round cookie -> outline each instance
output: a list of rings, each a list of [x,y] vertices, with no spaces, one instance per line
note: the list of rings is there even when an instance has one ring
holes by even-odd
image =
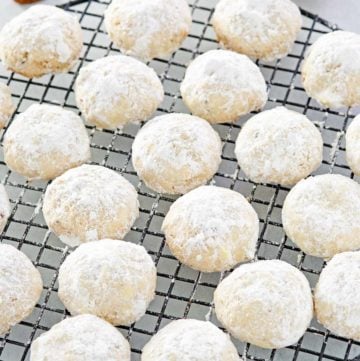
[[[44,333],[33,342],[31,346],[31,354],[30,361],[43,361],[54,360],[69,361],[87,361],[91,360],[122,361],[130,361],[130,346],[128,342],[117,329],[105,321],[93,315],[86,314],[68,318],[53,326],[49,331]]]
[[[235,151],[236,157],[241,168],[252,181],[259,183],[273,183],[288,186],[295,184],[300,180],[306,177],[320,165],[322,160],[323,146],[322,138],[320,133],[315,126],[305,115],[289,110],[284,107],[277,107],[273,109],[264,111],[254,116],[248,120],[240,132],[236,141]]]
[[[162,227],[168,246],[177,259],[190,267],[203,272],[210,272],[225,271],[246,260],[253,259],[259,231],[259,220],[257,214],[246,199],[240,194],[231,190],[214,186],[201,186],[182,196],[173,203],[163,222]]]
[[[238,117],[249,112],[261,109],[265,105],[267,98],[266,83],[258,67],[247,56],[226,50],[211,50],[197,57],[188,67],[180,89],[183,100],[193,114],[203,118],[213,123],[220,123],[236,121]]]
[[[72,315],[88,313],[96,315],[115,325],[130,325],[141,318],[155,295],[156,279],[156,269],[154,263],[144,247],[127,242],[107,239],[84,244],[79,247],[66,258],[59,271],[59,297]]]
[[[86,162],[90,159],[90,143],[88,135],[84,125],[80,117],[73,112],[57,106],[42,104],[33,104],[26,110],[15,118],[8,128],[4,138],[4,159],[7,165],[10,169],[19,173],[29,179],[42,179],[46,180],[53,179],[69,169],[80,165]]]
[[[126,235],[138,216],[139,208],[137,193],[132,184],[119,174],[105,167],[93,165],[83,165],[66,172],[51,183],[46,190],[43,205],[43,213],[48,226],[64,243],[72,247],[77,246],[82,243],[105,238],[119,239]]]
[[[0,186],[0,233],[2,233],[5,227],[11,212],[10,204],[8,196],[5,188],[1,183]]]
[[[173,321],[160,330],[158,333],[153,336],[143,349],[142,354],[141,361],[157,361],[161,360],[182,361],[241,361],[235,348],[228,335],[223,332],[210,322],[196,320],[194,319],[181,319]]]
[[[80,25],[76,17],[55,6],[43,5],[35,5],[9,21],[2,29],[0,33],[0,58],[4,65],[10,70],[30,78],[35,77],[39,77],[45,74],[50,73],[67,72],[79,58],[82,47],[82,33]]]
[[[295,343],[301,338],[310,324],[313,314],[313,301],[310,286],[304,275],[296,268],[283,261],[277,260],[268,260],[242,265],[236,269],[218,285],[214,295],[215,310],[218,319],[231,334],[242,341],[264,348],[282,348]]]
[[[182,194],[205,183],[213,177],[221,161],[221,141],[219,136],[207,122],[200,118],[186,114],[174,113],[156,117],[145,124],[136,136],[132,146],[132,159],[134,167],[139,177],[144,181],[147,186],[160,193],[177,194]]]
[[[15,107],[12,101],[11,93],[9,87],[2,83],[0,83],[0,129],[2,129],[6,124],[9,119],[13,113],[15,109]]]
[[[360,175],[360,117],[358,114],[351,123],[346,132],[346,156],[347,162],[352,170],[356,175]]]
[[[4,334],[14,325],[18,323],[30,315],[40,297],[43,285],[39,271],[33,265],[27,256],[12,246],[5,244],[0,244],[0,316],[0,335]]]
[[[318,257],[329,258],[333,256],[337,253],[353,250],[360,248],[360,185],[351,179],[341,175],[330,174],[326,174],[308,178],[301,181],[290,191],[285,200],[282,211],[282,220],[284,229],[288,237],[303,251],[307,254]]]
[[[360,275],[360,252],[346,252],[335,255],[321,272],[314,294],[315,311],[318,321],[336,335],[360,341],[360,325],[359,320],[360,308],[358,295]]]
[[[321,36],[309,49],[305,56],[301,71],[303,85],[307,94],[315,99],[323,106],[332,108],[349,107],[360,104],[360,35],[345,31],[336,31]]]
[[[104,57],[94,61],[85,67],[81,68],[75,84],[75,93],[77,105],[88,122],[100,128],[113,129],[121,127],[130,122],[137,122],[147,120],[152,114],[163,100],[164,92],[162,85],[154,70],[137,60],[127,56],[121,55]]]
[[[189,6],[185,0],[115,0],[109,6],[105,12],[104,23],[110,38],[122,53],[136,57],[146,61],[156,57],[162,58],[167,57],[180,47],[181,43],[189,33],[192,21]]]
[[[302,22],[301,14],[297,6],[289,0],[220,0],[216,7],[212,20],[215,32],[219,42],[225,47],[251,57],[266,61],[270,61],[284,57],[289,53],[301,28]]]

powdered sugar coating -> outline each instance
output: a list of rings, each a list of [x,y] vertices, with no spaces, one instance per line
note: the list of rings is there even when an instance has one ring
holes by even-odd
[[[11,92],[9,88],[9,87],[2,83],[0,83],[0,129],[4,127],[12,114],[14,113],[15,107],[12,101]]]
[[[185,0],[114,0],[109,6],[105,12],[105,27],[111,39],[115,44],[124,54],[131,55],[146,61],[156,57],[162,58],[167,57],[178,48],[189,32],[191,24],[191,15],[189,7]]]
[[[48,73],[57,72],[65,72],[69,70],[77,60],[80,54],[82,46],[82,33],[80,25],[76,18],[58,7],[46,5],[35,5],[14,18],[3,27],[0,33],[0,57],[4,65],[11,70],[28,77],[38,77]]]
[[[99,59],[80,69],[75,86],[76,101],[79,108],[88,122],[101,128],[112,129],[123,126],[130,122],[137,122],[147,120],[163,100],[164,92],[162,85],[154,70],[137,60],[127,56],[121,55],[116,55]]]
[[[42,104],[34,104],[16,117],[7,130],[4,139],[4,155],[5,161],[9,168],[21,174],[29,179],[52,179],[60,175],[69,169],[82,164],[89,160],[90,156],[90,142],[84,125],[80,117],[73,112],[69,111],[57,106]]]
[[[356,175],[360,175],[360,115],[354,118],[346,132],[346,158],[349,165],[351,169]]]
[[[284,107],[277,107],[273,109],[264,111],[256,115],[249,119],[241,130],[236,141],[235,151],[236,157],[241,168],[251,180],[261,183],[272,183],[284,185],[292,185],[296,183],[307,176],[319,166],[322,160],[323,146],[322,138],[320,133],[315,126],[305,115],[289,110]]]
[[[119,174],[105,167],[92,165],[83,165],[65,172],[62,176],[55,179],[46,189],[43,206],[43,213],[48,226],[66,244],[73,247],[85,242],[94,241],[105,237],[116,239],[122,238],[130,229],[139,214],[139,205],[136,191],[132,184]]]
[[[309,49],[306,54],[301,71],[303,84],[308,95],[314,98],[322,105],[328,107],[337,108],[347,106],[354,106],[360,104],[360,35],[345,31],[336,31],[321,36]]]
[[[242,195],[232,190],[213,186],[201,186],[182,196],[173,203],[163,222],[162,229],[165,234],[166,241],[172,253],[183,263],[195,269],[205,272],[223,271],[232,268],[238,263],[253,258],[259,231],[259,222],[256,212]]]
[[[289,238],[294,242],[306,253],[310,255],[326,258],[331,257],[337,253],[358,249],[360,248],[360,185],[353,180],[344,176],[335,174],[326,174],[308,178],[299,182],[289,193],[285,200],[282,212],[283,227]]]
[[[225,47],[254,58],[259,58],[266,61],[270,61],[284,57],[290,52],[297,35],[301,29],[302,21],[301,14],[297,6],[289,0],[220,0],[215,9],[212,21],[218,39]]]
[[[156,279],[156,269],[154,263],[144,247],[127,242],[107,239],[84,244],[77,248],[64,262],[60,268],[59,275],[59,297],[72,315],[88,313],[96,315],[115,325],[129,325],[141,318],[155,295]]]
[[[134,167],[139,177],[151,188],[160,193],[181,194],[207,182],[216,172],[221,160],[221,141],[219,136],[206,121],[198,117],[186,114],[174,113],[156,117],[148,122],[138,133],[132,145],[132,159]]]
[[[214,295],[215,310],[218,319],[233,336],[263,348],[280,348],[288,346],[298,341],[303,335],[310,324],[313,314],[313,304],[310,286],[305,276],[297,269],[284,261],[276,260],[266,260],[240,266],[236,269],[218,285]]]
[[[345,252],[336,255],[331,259],[321,273],[314,292],[315,310],[318,321],[332,332],[340,336],[360,341],[360,308],[358,295],[360,283],[360,252]]]
[[[31,346],[31,361],[46,361],[50,360],[73,361],[130,361],[130,346],[128,342],[117,329],[105,321],[93,315],[79,315],[79,316],[68,318],[55,325],[47,332],[43,334],[34,341]]]
[[[141,361],[163,361],[167,360],[176,361],[241,361],[235,348],[228,335],[224,333],[214,325],[212,323],[193,319],[182,319],[173,321],[160,330],[157,334],[153,336],[143,349],[142,354]]]
[[[1,183],[0,186],[0,233],[2,233],[4,229],[10,215],[11,211],[9,199],[5,188]]]
[[[90,360],[95,361],[130,361],[130,347],[129,343],[116,328],[100,318],[92,315],[82,315],[74,317],[68,318],[53,326],[49,331],[44,333],[33,342],[31,346],[31,361],[45,361],[54,359],[65,361],[86,361]]]
[[[261,109],[265,104],[267,99],[266,84],[264,79],[259,69],[247,56],[226,50],[210,50],[196,58],[188,67],[180,89],[184,101],[192,113],[213,123],[220,123],[234,121],[240,116],[248,113],[252,111]]]
[[[27,256],[12,246],[5,244],[0,244],[0,330],[0,334],[4,334],[13,326],[29,316],[40,297],[42,289],[42,280],[39,271],[33,265]]]

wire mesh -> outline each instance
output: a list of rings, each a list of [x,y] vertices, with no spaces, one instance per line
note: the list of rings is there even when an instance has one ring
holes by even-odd
[[[139,360],[142,347],[158,329],[174,319],[185,317],[210,320],[219,326],[213,311],[212,300],[215,287],[226,274],[214,273],[208,274],[197,272],[179,263],[171,254],[164,241],[164,237],[160,229],[163,218],[175,198],[154,193],[138,179],[131,162],[131,145],[140,125],[129,125],[121,131],[98,130],[91,126],[87,127],[91,139],[92,163],[102,165],[119,172],[135,185],[139,194],[141,209],[140,216],[125,239],[145,246],[156,262],[158,272],[156,296],[143,318],[130,327],[118,327],[131,344],[133,360]],[[70,252],[47,228],[41,210],[43,195],[48,183],[39,181],[29,182],[6,167],[1,150],[0,159],[0,180],[7,187],[12,207],[11,217],[1,237],[2,242],[14,245],[28,255],[42,274],[44,287],[41,298],[31,316],[12,328],[10,332],[0,339],[0,361],[27,361],[32,340],[68,315],[57,295],[57,279],[59,266]],[[306,48],[321,35],[337,28],[315,15],[302,10],[303,26],[291,53],[283,59],[269,63],[257,62],[268,84],[269,100],[265,109],[284,104],[289,108],[307,115],[321,131],[324,142],[324,159],[316,174],[335,172],[354,178],[345,161],[344,132],[357,110],[344,109],[338,112],[321,109],[316,102],[307,97],[301,84],[299,71]],[[289,188],[265,184],[256,184],[248,180],[237,164],[234,154],[234,145],[239,129],[250,116],[243,116],[236,124],[224,124],[215,126],[223,141],[222,162],[212,182],[217,185],[234,189],[247,197],[257,212],[261,221],[261,228],[257,251],[257,259],[282,259],[299,268],[309,280],[313,288],[325,263],[321,260],[304,254],[285,236],[281,222],[281,207]],[[107,37],[103,23],[103,12],[111,0],[75,0],[61,6],[79,18],[84,34],[84,49],[80,60],[69,74],[48,75],[38,79],[29,80],[19,75],[7,72],[0,65],[0,81],[7,83],[11,88],[16,106],[16,114],[25,110],[30,104],[39,102],[60,105],[78,113],[74,100],[73,85],[80,67],[84,64],[106,55],[118,53]],[[189,0],[193,16],[192,30],[180,49],[167,60],[154,59],[148,64],[156,70],[162,81],[165,89],[165,99],[157,113],[174,112],[188,112],[181,99],[179,86],[189,61],[201,53],[218,47],[210,21],[217,0]],[[360,343],[332,335],[314,320],[304,336],[297,344],[278,350],[265,350],[234,340],[240,354],[244,360],[271,361],[360,360]],[[0,132],[2,141],[5,130]]]

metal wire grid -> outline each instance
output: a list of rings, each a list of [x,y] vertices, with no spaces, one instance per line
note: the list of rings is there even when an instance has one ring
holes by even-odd
[[[158,329],[174,319],[185,317],[209,319],[218,324],[212,308],[212,298],[215,287],[225,275],[216,273],[210,274],[199,273],[180,264],[171,254],[166,246],[160,229],[162,221],[174,198],[156,194],[140,182],[131,164],[131,143],[140,126],[132,125],[121,131],[98,130],[91,126],[87,127],[91,139],[92,163],[103,165],[124,175],[138,190],[141,207],[140,217],[125,240],[144,245],[157,264],[158,278],[156,297],[143,318],[132,326],[119,328],[131,343],[133,360],[139,360],[142,347]],[[1,237],[2,242],[15,245],[29,256],[42,274],[44,285],[42,296],[32,315],[0,339],[0,361],[28,360],[32,340],[68,315],[57,295],[57,277],[59,267],[70,251],[48,230],[41,212],[42,199],[47,183],[39,181],[28,182],[22,177],[6,168],[1,151],[0,160],[0,179],[7,189],[11,200],[12,212],[10,219]],[[321,109],[314,101],[306,96],[301,84],[299,70],[306,48],[319,36],[336,28],[322,19],[302,10],[304,23],[301,33],[290,55],[283,59],[269,64],[258,63],[268,84],[269,98],[266,110],[280,104],[307,115],[321,130],[324,141],[324,161],[316,174],[334,172],[354,178],[345,161],[344,131],[353,118],[355,111],[346,110],[339,112]],[[215,127],[220,134],[223,142],[222,163],[212,182],[218,185],[236,190],[248,197],[260,217],[261,229],[257,251],[258,259],[283,259],[302,270],[313,287],[324,264],[322,260],[303,254],[284,234],[281,222],[281,208],[288,189],[280,186],[256,184],[248,180],[238,166],[234,157],[234,143],[241,126],[250,117],[246,116],[235,124],[219,125]],[[81,59],[70,73],[29,80],[0,68],[0,79],[10,85],[17,106],[16,113],[21,112],[34,102],[57,104],[78,112],[74,100],[73,87],[74,81],[82,64],[119,51],[108,41],[103,24],[103,12],[111,0],[74,0],[62,7],[79,17],[85,36],[85,45]],[[216,0],[190,0],[193,16],[193,24],[191,33],[181,47],[168,61],[156,59],[148,64],[157,71],[165,87],[165,100],[157,112],[188,112],[181,100],[179,86],[188,62],[201,53],[218,47],[210,22]],[[359,360],[360,344],[331,334],[314,321],[304,337],[295,345],[279,350],[265,350],[234,340],[244,360],[268,361]],[[4,131],[0,134],[2,142]]]

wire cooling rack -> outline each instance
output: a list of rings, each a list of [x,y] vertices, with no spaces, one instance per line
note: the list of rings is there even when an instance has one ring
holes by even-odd
[[[158,273],[156,297],[143,318],[132,326],[119,328],[131,343],[133,360],[140,360],[141,349],[151,336],[171,320],[184,317],[210,320],[218,325],[212,306],[213,293],[217,284],[226,275],[217,273],[207,274],[194,271],[180,264],[170,253],[164,242],[164,237],[160,229],[163,218],[174,198],[154,193],[138,180],[131,162],[131,144],[140,126],[132,125],[120,131],[100,131],[91,126],[87,127],[91,139],[92,163],[102,165],[119,172],[138,188],[141,207],[141,216],[125,239],[145,246],[157,264]],[[0,159],[0,179],[7,189],[11,200],[12,210],[10,219],[1,237],[2,242],[14,245],[29,256],[42,274],[44,285],[42,296],[31,316],[12,328],[10,332],[0,339],[0,361],[28,361],[32,340],[68,315],[57,295],[57,279],[59,267],[70,251],[47,229],[41,210],[43,195],[48,183],[37,181],[29,182],[6,167],[1,150]],[[303,27],[291,53],[284,59],[271,63],[258,63],[268,85],[269,99],[265,109],[284,104],[289,108],[307,115],[320,128],[324,141],[324,161],[315,174],[334,172],[354,177],[345,162],[344,132],[354,116],[355,111],[345,110],[338,112],[321,109],[316,102],[307,97],[301,84],[299,71],[306,48],[321,35],[336,28],[324,20],[303,10]],[[246,116],[236,123],[215,126],[223,141],[222,163],[212,182],[218,185],[236,190],[248,198],[260,217],[261,228],[257,253],[258,259],[282,259],[299,268],[306,276],[313,287],[324,264],[322,260],[304,254],[285,236],[281,222],[281,208],[288,189],[280,186],[256,184],[248,180],[238,166],[234,154],[234,145],[239,129],[250,116]],[[30,80],[6,71],[0,65],[0,80],[11,86],[17,114],[33,103],[59,104],[78,113],[74,100],[73,85],[81,65],[107,55],[119,52],[111,44],[104,29],[103,13],[111,0],[75,0],[61,6],[79,18],[84,32],[85,43],[81,59],[71,72]],[[199,54],[218,47],[210,21],[217,0],[190,0],[193,17],[191,33],[179,49],[168,61],[156,59],[148,64],[157,71],[164,85],[166,96],[158,112],[188,112],[181,99],[179,87],[188,63]],[[280,350],[265,350],[233,340],[244,360],[269,361],[360,360],[360,343],[332,335],[314,320],[303,338],[296,344]],[[2,141],[4,131],[0,133]]]

